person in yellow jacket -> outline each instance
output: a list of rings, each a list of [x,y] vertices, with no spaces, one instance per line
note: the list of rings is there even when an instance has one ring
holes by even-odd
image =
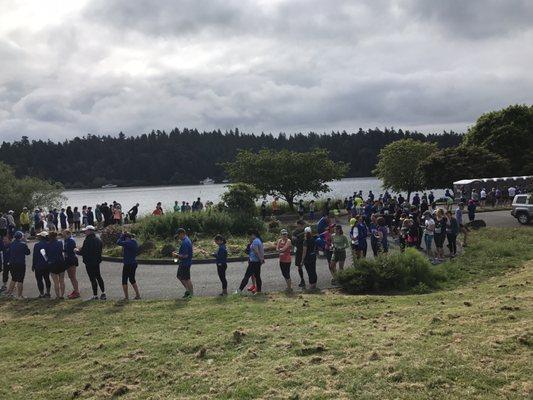
[[[27,207],[24,207],[19,217],[19,220],[22,231],[25,233],[29,232],[30,224],[30,216]]]

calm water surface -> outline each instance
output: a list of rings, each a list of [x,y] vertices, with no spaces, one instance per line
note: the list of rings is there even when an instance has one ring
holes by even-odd
[[[212,185],[168,186],[101,189],[68,190],[63,193],[67,199],[64,204],[80,207],[84,205],[91,206],[105,202],[110,203],[117,200],[127,212],[136,202],[140,204],[139,209],[140,215],[152,212],[157,202],[161,202],[165,210],[172,208],[176,200],[180,202],[185,201],[191,203],[199,196],[204,203],[208,200],[218,202],[227,185],[223,184],[214,184]],[[320,197],[344,198],[351,195],[356,191],[362,190],[365,197],[370,189],[377,195],[384,192],[381,181],[372,177],[366,178],[348,178],[330,183],[331,192]],[[436,197],[443,195],[444,191],[434,190]]]

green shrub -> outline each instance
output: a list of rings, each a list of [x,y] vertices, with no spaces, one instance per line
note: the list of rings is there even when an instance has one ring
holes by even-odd
[[[164,244],[161,249],[160,252],[161,256],[164,257],[171,257],[173,252],[176,250],[176,246],[175,246],[171,244]]]
[[[256,230],[261,233],[265,231],[265,226],[264,222],[260,219],[256,217],[251,217],[245,218],[237,215],[232,218],[232,223],[230,233],[234,235],[245,235],[248,230],[252,229]]]
[[[403,253],[396,253],[388,255],[383,255],[373,259],[362,259],[354,261],[354,268],[349,268],[339,272],[337,276],[338,281],[345,291],[352,293],[360,293],[397,291],[399,292],[413,290],[423,292],[427,291],[431,288],[435,288],[438,277],[432,270],[432,266],[426,258],[420,253],[413,249],[408,249]]]
[[[252,185],[244,183],[237,183],[229,185],[228,189],[222,196],[222,200],[227,207],[229,212],[233,213],[253,215],[256,213],[256,204],[259,194],[258,190]]]
[[[149,240],[140,244],[138,248],[138,254],[147,254],[151,252],[156,248],[156,244],[152,241],[149,241]]]
[[[170,213],[159,216],[149,216],[144,218],[132,227],[132,231],[145,240],[156,239],[167,240],[173,238],[178,228],[183,228],[191,235],[213,236],[217,234],[231,235],[240,235],[245,234],[248,229],[256,229],[261,232],[265,230],[264,223],[258,218],[246,215],[240,215],[212,210],[207,212],[175,213]]]
[[[104,228],[100,236],[102,243],[104,247],[110,247],[115,246],[123,231],[123,227],[119,225],[111,225],[105,228]]]

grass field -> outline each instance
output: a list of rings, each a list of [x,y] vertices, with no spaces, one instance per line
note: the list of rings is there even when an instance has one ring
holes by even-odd
[[[191,301],[83,302],[0,301],[0,399],[67,399],[71,398],[172,399],[482,399],[525,399],[533,396],[533,260],[533,229],[486,229],[475,234],[465,255],[442,267],[449,276],[442,290],[426,295],[382,296],[349,296],[333,292],[311,295],[270,294],[260,297],[196,298]]]

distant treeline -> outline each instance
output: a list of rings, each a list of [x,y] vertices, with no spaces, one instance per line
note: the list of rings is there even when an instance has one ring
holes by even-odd
[[[18,176],[33,176],[62,183],[69,188],[99,187],[106,184],[125,186],[184,184],[196,183],[208,176],[218,181],[225,178],[223,169],[219,163],[233,160],[238,149],[258,150],[263,148],[274,149],[289,149],[295,151],[306,151],[316,148],[328,149],[333,160],[347,162],[350,166],[348,176],[356,177],[369,176],[376,163],[379,151],[387,144],[400,139],[410,138],[437,143],[440,148],[459,146],[463,136],[454,132],[424,135],[420,133],[390,129],[372,129],[355,133],[339,132],[320,134],[315,133],[287,135],[282,133],[277,136],[270,134],[253,135],[240,133],[238,129],[223,133],[219,130],[208,132],[186,129],[180,130],[176,128],[169,133],[160,130],[134,137],[128,137],[121,133],[117,136],[100,136],[90,135],[57,143],[50,141],[29,141],[27,137],[15,142],[4,142],[0,148],[0,160],[12,166]]]

